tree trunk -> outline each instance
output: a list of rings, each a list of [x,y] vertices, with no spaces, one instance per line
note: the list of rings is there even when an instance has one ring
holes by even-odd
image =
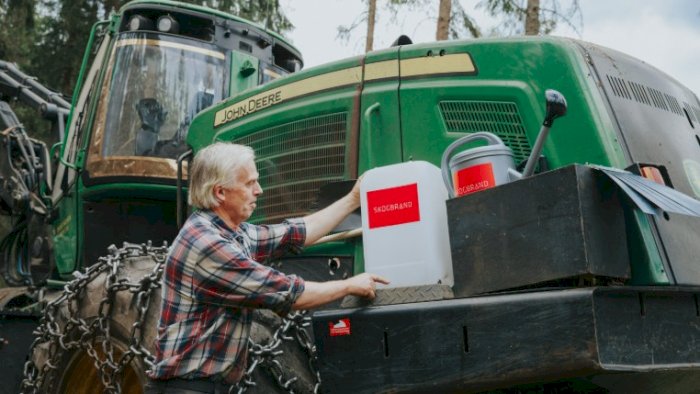
[[[120,8],[120,0],[107,0],[104,2],[105,16],[104,14],[105,19],[110,16],[110,12],[115,11],[115,12],[119,10]]]
[[[528,0],[527,3],[526,15],[525,26],[525,35],[538,35],[540,30],[540,22],[539,18],[540,4],[540,0]]]
[[[438,40],[447,40],[449,35],[450,20],[451,15],[452,1],[450,0],[440,0],[439,9],[439,13],[437,25],[436,38]]]
[[[366,50],[364,51],[369,52],[373,50],[373,42],[375,25],[376,7],[376,0],[369,0],[368,16],[367,25]]]

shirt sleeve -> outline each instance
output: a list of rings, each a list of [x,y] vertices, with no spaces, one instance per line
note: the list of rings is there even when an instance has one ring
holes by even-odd
[[[193,289],[195,298],[202,302],[227,306],[270,309],[281,316],[286,315],[290,311],[293,304],[305,289],[304,280],[294,275],[286,275],[270,267],[263,265],[248,257],[233,243],[223,238],[210,240],[207,250],[195,267],[193,278]]]
[[[302,218],[289,219],[279,224],[269,225],[256,225],[248,224],[247,230],[247,234],[251,240],[251,254],[256,261],[264,261],[270,258],[277,258],[287,253],[293,253],[297,254],[302,251],[306,238],[306,225]]]

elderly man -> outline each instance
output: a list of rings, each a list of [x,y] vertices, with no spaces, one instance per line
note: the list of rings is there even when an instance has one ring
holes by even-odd
[[[256,207],[257,198],[262,194],[252,148],[228,143],[215,143],[197,153],[190,168],[189,203],[198,210],[189,217],[173,244],[165,265],[161,312],[156,342],[155,367],[149,373],[151,380],[147,392],[219,392],[224,384],[234,384],[241,379],[246,367],[247,345],[254,308],[267,308],[283,316],[293,309],[307,309],[317,307],[349,295],[374,298],[376,283],[389,283],[381,277],[365,273],[344,280],[319,283],[307,281],[293,275],[285,275],[259,262],[311,244],[329,232],[360,204],[359,181],[350,193],[324,209],[302,218],[288,220],[278,225],[260,226],[245,223]]]

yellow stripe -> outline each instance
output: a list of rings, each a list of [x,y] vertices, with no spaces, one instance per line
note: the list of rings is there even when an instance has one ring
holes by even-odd
[[[401,77],[408,77],[424,75],[446,74],[451,73],[471,73],[475,71],[473,62],[469,54],[465,53],[447,55],[424,57],[401,60],[400,69]]]
[[[361,67],[358,66],[312,77],[285,85],[278,88],[268,90],[243,100],[241,100],[217,112],[215,115],[214,127],[216,127],[284,101],[315,92],[347,85],[356,84],[360,82],[362,72]]]
[[[370,63],[365,65],[365,81],[370,81],[378,79],[394,78],[398,77],[399,73],[399,61],[396,59],[392,59],[394,60],[382,61],[374,63]]]
[[[227,123],[290,99],[316,92],[343,86],[360,83],[362,76],[362,69],[358,66],[312,77],[285,85],[278,88],[268,90],[230,105],[223,109],[216,112],[214,122],[214,128]],[[469,54],[465,53],[440,56],[423,57],[401,60],[399,70],[399,61],[396,59],[366,64],[364,80],[369,81],[389,78],[417,76],[462,73],[473,73],[476,69]]]
[[[166,41],[150,39],[123,39],[116,43],[116,47],[129,46],[158,46],[185,50],[202,54],[219,59],[225,59],[225,55],[223,53],[189,45]]]

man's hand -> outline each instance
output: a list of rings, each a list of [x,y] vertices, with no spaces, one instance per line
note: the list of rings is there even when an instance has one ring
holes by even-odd
[[[359,207],[361,203],[360,185],[364,174],[358,178],[352,189],[348,195],[349,200],[350,200],[355,208]]]
[[[389,280],[374,274],[365,273],[343,280],[324,282],[316,282],[306,281],[305,290],[291,307],[296,310],[303,309],[308,309],[318,307],[341,298],[347,295],[353,295],[370,299],[374,299],[376,284],[389,284]]]
[[[355,183],[351,191],[332,204],[323,209],[304,217],[306,225],[306,239],[305,244],[306,246],[314,244],[317,240],[329,233],[334,228],[346,217],[360,206],[360,184],[362,179],[362,175]]]
[[[363,273],[348,279],[348,291],[350,295],[354,295],[370,299],[370,300],[375,298],[376,283],[385,284],[391,283],[386,279],[378,275],[367,273]]]

